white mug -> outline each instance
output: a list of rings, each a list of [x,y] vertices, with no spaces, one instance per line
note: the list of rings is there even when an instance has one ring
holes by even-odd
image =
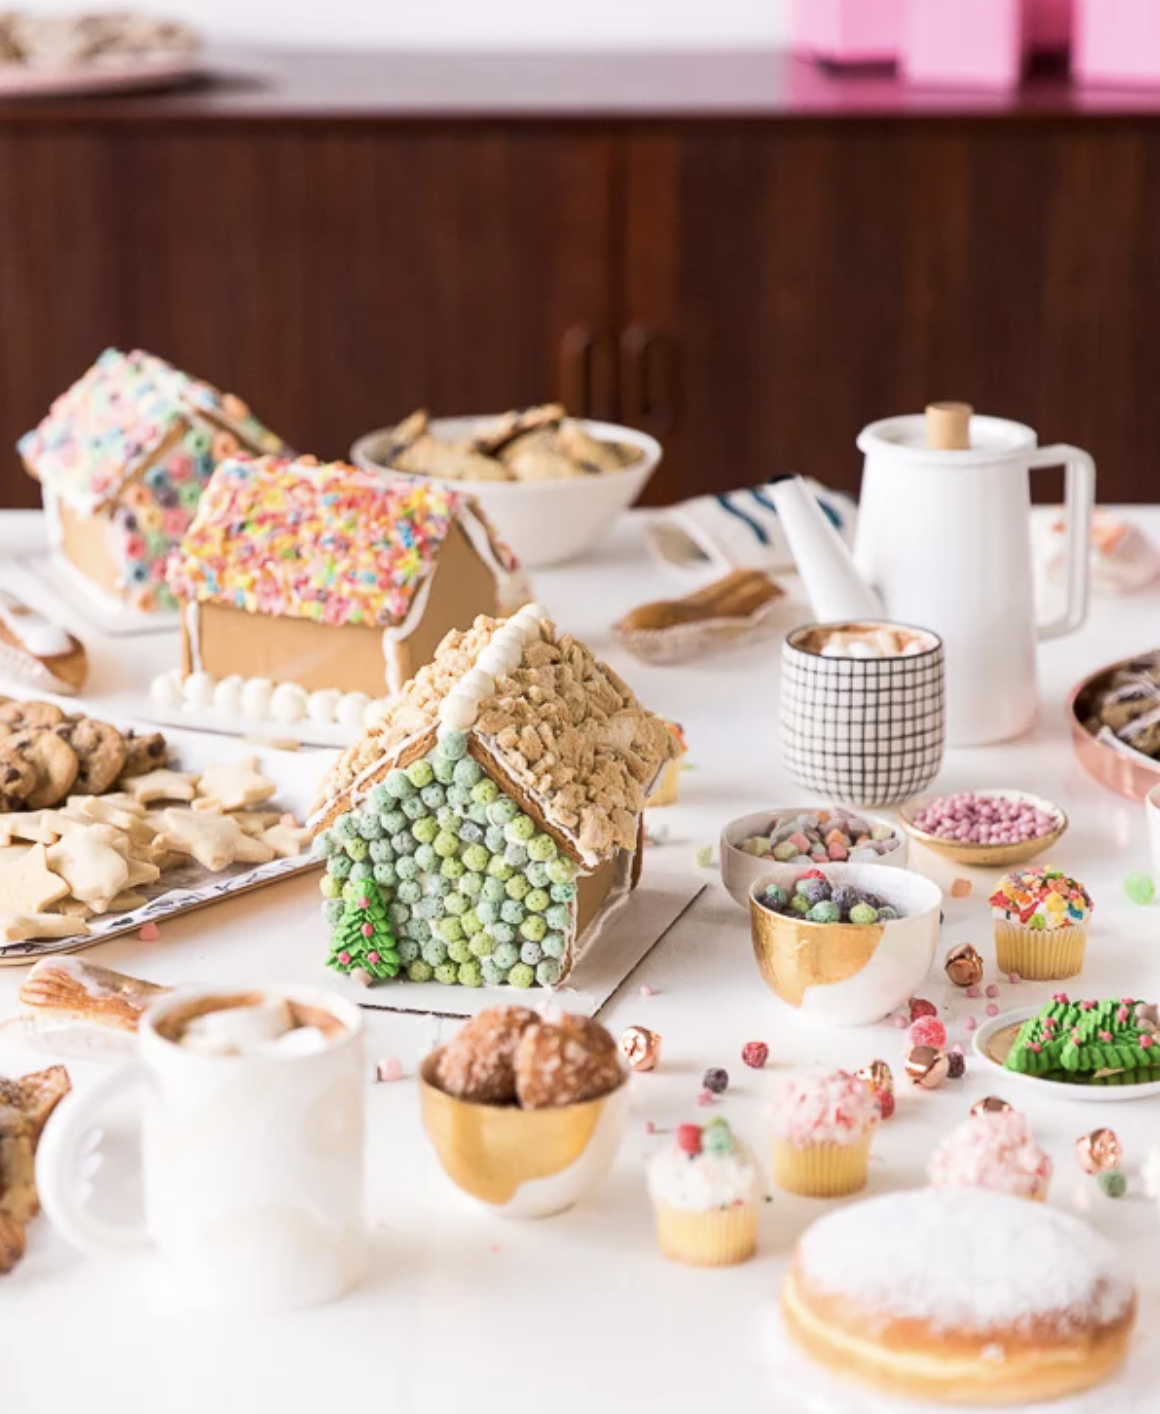
[[[315,988],[264,987],[254,992],[263,999],[280,997],[325,1019],[336,1033],[326,1047],[308,1054],[207,1055],[170,1039],[179,1020],[211,1010],[205,1003],[244,995],[222,988],[178,992],[152,1006],[139,1024],[137,1060],[65,1099],[41,1136],[36,1179],[43,1207],[64,1238],[91,1256],[157,1250],[186,1291],[197,1299],[253,1309],[295,1309],[334,1300],[359,1281],[365,1268],[367,1235],[363,1210],[364,1084],[361,1015],[357,1006]],[[142,1142],[145,1219],[140,1227],[123,1227],[100,1220],[77,1195],[85,1139],[114,1093],[143,1087]]]

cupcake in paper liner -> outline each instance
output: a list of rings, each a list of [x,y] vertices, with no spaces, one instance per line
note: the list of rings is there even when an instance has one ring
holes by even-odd
[[[678,1125],[673,1143],[653,1158],[648,1167],[648,1186],[656,1213],[658,1242],[663,1255],[672,1260],[697,1266],[724,1266],[742,1263],[756,1254],[758,1205],[762,1187],[758,1167],[748,1147],[734,1135],[725,1119],[715,1118],[702,1126],[694,1123]]]
[[[935,1152],[928,1166],[928,1177],[932,1186],[947,1188],[981,1188],[1042,1203],[1047,1198],[1053,1167],[1051,1159],[1033,1140],[1026,1117],[1010,1109],[1003,1112],[985,1112],[972,1116],[952,1131]]]
[[[880,1114],[872,1088],[860,1077],[841,1071],[825,1074],[809,1075],[788,1080],[778,1090],[772,1107],[774,1181],[784,1190],[807,1197],[838,1197],[856,1193],[866,1186],[873,1133]]]
[[[1082,967],[1093,904],[1084,886],[1055,868],[1033,867],[1004,876],[991,898],[997,965],[1002,973],[1016,973],[1028,980],[1060,980],[1078,975]]]

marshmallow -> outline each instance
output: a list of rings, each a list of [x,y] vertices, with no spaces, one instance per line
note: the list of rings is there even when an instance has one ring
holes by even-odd
[[[336,689],[320,689],[309,694],[306,705],[306,714],[310,721],[321,724],[330,724],[335,722],[342,693]]]
[[[307,695],[304,689],[296,683],[289,682],[278,685],[273,691],[270,701],[270,714],[277,721],[291,723],[301,720],[306,713],[307,703]]]
[[[151,699],[158,707],[171,708],[180,707],[183,701],[183,691],[180,673],[176,669],[153,678],[150,688]]]
[[[450,730],[465,730],[473,725],[478,715],[478,701],[455,688],[440,704],[439,719],[441,725]]]
[[[357,730],[362,728],[364,710],[371,700],[369,694],[359,691],[343,694],[336,710],[336,720],[342,726]]]
[[[242,696],[244,681],[240,675],[232,674],[220,680],[215,687],[213,695],[213,704],[216,709],[226,714],[234,716],[240,715],[242,710]]]
[[[185,680],[183,686],[183,699],[189,705],[196,708],[207,708],[213,706],[213,696],[216,680],[210,673],[199,671],[190,674]]]
[[[293,1020],[287,1002],[281,998],[270,998],[252,1006],[225,1008],[198,1016],[189,1022],[180,1038],[182,1046],[206,1055],[229,1056],[249,1054],[262,1045],[267,1045],[292,1030]]]
[[[496,690],[495,678],[477,666],[467,673],[456,686],[455,690],[477,701],[481,701],[493,695]]]
[[[241,704],[243,715],[252,720],[262,720],[268,716],[270,701],[273,691],[273,684],[269,678],[257,677],[246,680],[241,693]]]
[[[286,1032],[272,1040],[260,1043],[254,1046],[251,1053],[257,1055],[285,1058],[314,1055],[326,1049],[329,1042],[320,1029],[310,1026],[302,1026]]]

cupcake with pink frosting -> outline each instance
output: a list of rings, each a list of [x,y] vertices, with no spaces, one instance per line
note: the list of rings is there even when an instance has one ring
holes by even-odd
[[[866,1185],[873,1131],[880,1115],[873,1089],[861,1078],[843,1071],[794,1078],[782,1084],[775,1097],[772,1114],[774,1132],[773,1167],[775,1182],[786,1191],[809,1197],[838,1197],[858,1192]]]
[[[1002,1112],[986,1112],[973,1116],[955,1128],[934,1153],[928,1167],[928,1176],[932,1186],[944,1188],[980,1188],[1041,1202],[1046,1200],[1052,1172],[1052,1160],[1033,1140],[1025,1117],[1013,1110]]]

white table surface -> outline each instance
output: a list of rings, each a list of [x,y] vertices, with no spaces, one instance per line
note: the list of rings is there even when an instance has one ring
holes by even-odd
[[[899,1071],[904,1035],[888,1023],[843,1033],[813,1030],[765,990],[751,956],[746,919],[711,875],[711,888],[614,997],[602,1018],[613,1031],[640,1022],[664,1034],[661,1070],[635,1079],[630,1135],[608,1184],[574,1212],[535,1224],[506,1223],[469,1206],[443,1176],[421,1131],[413,1071],[447,1026],[434,1019],[368,1013],[368,1207],[373,1226],[373,1270],[362,1288],[335,1306],[291,1316],[224,1315],[191,1307],[154,1261],[98,1262],[74,1254],[41,1217],[31,1228],[28,1257],[0,1286],[0,1410],[5,1414],[228,1414],[333,1410],[442,1414],[464,1407],[508,1414],[578,1414],[603,1407],[701,1414],[708,1408],[776,1408],[780,1414],[836,1414],[850,1407],[840,1386],[820,1399],[783,1377],[770,1349],[771,1312],[784,1262],[797,1234],[828,1205],[777,1193],[763,1211],[760,1258],[734,1270],[702,1271],[669,1265],[656,1253],[641,1163],[656,1142],[644,1129],[707,1116],[693,1105],[705,1066],[726,1066],[733,1082],[718,1109],[764,1153],[764,1098],[777,1076],[793,1067],[856,1066],[882,1055]],[[683,591],[646,562],[630,517],[593,561],[537,575],[537,596],[630,680],[646,703],[684,723],[691,750],[678,806],[653,813],[672,841],[650,850],[646,871],[695,869],[694,852],[735,815],[803,800],[781,771],[777,738],[777,644],[681,668],[643,668],[616,648],[609,625],[631,605]],[[1096,599],[1086,628],[1041,650],[1042,716],[1033,735],[1001,747],[949,752],[938,788],[1008,785],[1041,792],[1064,806],[1073,821],[1053,860],[1085,880],[1097,903],[1083,990],[1160,997],[1160,905],[1137,909],[1121,893],[1124,873],[1148,866],[1140,808],[1092,783],[1075,765],[1065,727],[1062,700],[1075,680],[1112,659],[1157,646],[1160,590],[1124,599]],[[261,983],[280,979],[290,959],[316,958],[321,982],[326,942],[313,878],[279,885],[164,926],[159,943],[123,938],[92,951],[92,959],[163,982]],[[981,1095],[998,1091],[1028,1111],[1057,1168],[1051,1201],[1073,1209],[1090,1193],[1071,1154],[1074,1137],[1104,1122],[1118,1129],[1131,1166],[1160,1138],[1160,1099],[1105,1106],[1028,1095],[972,1066],[965,1080],[929,1094],[900,1083],[897,1115],[876,1137],[870,1193],[918,1185],[931,1149]],[[93,667],[88,709],[119,721],[131,709],[131,689],[178,659],[174,635],[100,641],[85,632]],[[1090,1218],[1119,1243],[1157,1315],[1158,1210],[1141,1196],[1115,1202],[1098,1196]],[[977,872],[973,897],[947,901],[942,946],[970,939],[991,955],[986,872]],[[0,1074],[17,1074],[49,1063],[43,1054],[0,1030]],[[34,514],[0,514],[0,583],[6,554],[42,531]],[[953,994],[937,964],[925,993],[959,1019],[985,1006]],[[772,1062],[763,1074],[744,1069],[738,1053],[754,1037],[769,1042]],[[398,1084],[371,1084],[375,1058],[398,1055],[408,1077]],[[1002,986],[1002,1007],[1041,1001],[1051,985]],[[13,1010],[22,970],[0,970],[0,1018]],[[912,862],[946,886],[958,872],[920,850]],[[129,1187],[126,1164],[111,1157],[97,1180]],[[78,1088],[100,1072],[94,1063],[68,1063]],[[1132,514],[1160,540],[1160,508]]]

